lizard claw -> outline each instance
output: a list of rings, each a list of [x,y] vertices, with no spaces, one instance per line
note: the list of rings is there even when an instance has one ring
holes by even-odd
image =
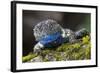
[[[42,48],[43,48],[43,45],[41,43],[37,43],[34,47],[34,51],[32,52],[36,53],[40,53]]]

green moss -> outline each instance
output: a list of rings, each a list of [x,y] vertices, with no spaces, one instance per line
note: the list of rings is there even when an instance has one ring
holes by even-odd
[[[42,50],[41,54],[44,55],[45,55],[51,52],[50,51],[49,49],[44,49],[46,50]]]
[[[48,62],[48,59],[44,58],[43,60],[44,62]]]
[[[54,55],[54,56],[56,59],[56,61],[61,61],[63,57],[61,56],[60,52],[56,52]]]
[[[39,57],[39,55],[42,56],[43,62],[48,62],[49,61],[46,57],[46,55],[51,54],[52,54],[53,57],[56,58],[56,61],[71,60],[82,60],[91,59],[91,47],[90,36],[86,35],[88,36],[86,36],[81,39],[79,39],[81,40],[74,43],[65,43],[58,47],[53,49],[49,49],[45,48],[45,49],[41,51],[41,54],[38,54]],[[30,54],[24,57],[23,58],[23,62],[26,62],[37,56],[37,55],[33,54]]]
[[[38,54],[33,54],[31,53],[26,56],[22,57],[22,62],[26,62],[32,59],[33,57],[34,59],[37,55]]]
[[[90,37],[88,36],[86,36],[82,38],[82,43],[84,44],[88,44],[90,39]]]

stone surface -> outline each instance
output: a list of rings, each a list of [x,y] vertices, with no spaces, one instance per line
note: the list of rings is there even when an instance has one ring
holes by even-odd
[[[38,56],[32,59],[31,60],[30,62],[42,62],[42,57],[40,56]]]
[[[49,61],[56,61],[56,58],[52,55],[54,54],[50,53],[46,55],[45,58],[46,59]]]

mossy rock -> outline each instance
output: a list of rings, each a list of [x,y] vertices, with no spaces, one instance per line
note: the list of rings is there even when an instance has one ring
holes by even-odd
[[[57,60],[55,61],[60,61],[75,60],[86,60],[91,59],[91,47],[90,36],[86,35],[88,36],[86,36],[74,43],[65,43],[60,46],[56,48],[50,49],[51,48],[46,48],[43,50],[42,50],[40,54],[33,54],[35,53],[31,54],[33,53],[26,55],[28,56],[23,57],[22,60],[23,62],[27,62],[31,60],[31,59],[36,57],[37,56],[42,56],[42,58],[43,62],[47,62],[51,60],[47,60],[49,59],[45,57],[50,54],[53,56],[51,57],[53,57]]]

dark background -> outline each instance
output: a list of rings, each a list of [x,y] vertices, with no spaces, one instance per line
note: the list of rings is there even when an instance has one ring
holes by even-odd
[[[68,28],[74,31],[76,31],[82,28],[86,28],[90,33],[90,28],[91,30],[90,25],[91,24],[90,21],[91,23],[90,18],[91,18],[89,13],[75,13],[61,12],[42,11],[35,11],[23,10],[23,38],[22,36],[23,40],[23,56],[27,55],[28,54],[33,51],[33,48],[36,43],[33,33],[33,29],[35,25],[39,22],[47,19],[51,19],[55,20],[64,28]]]

